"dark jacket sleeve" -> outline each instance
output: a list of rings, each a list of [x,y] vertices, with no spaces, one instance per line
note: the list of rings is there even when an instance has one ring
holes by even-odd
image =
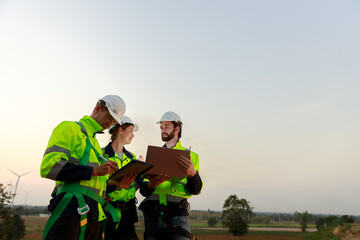
[[[86,180],[90,180],[93,171],[93,167],[78,165],[67,162],[64,166],[60,171],[55,180],[60,181],[75,181]]]
[[[147,197],[151,196],[155,189],[150,189],[148,186],[149,182],[147,181],[143,181],[140,186],[140,192],[142,196]]]
[[[200,194],[202,187],[202,181],[198,172],[196,172],[195,176],[192,178],[188,176],[187,185],[188,192],[193,195],[197,195]]]

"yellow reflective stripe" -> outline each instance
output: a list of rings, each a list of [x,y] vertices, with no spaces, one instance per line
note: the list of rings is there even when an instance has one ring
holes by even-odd
[[[81,227],[87,224],[87,218],[85,218],[85,219],[80,221],[80,227]]]

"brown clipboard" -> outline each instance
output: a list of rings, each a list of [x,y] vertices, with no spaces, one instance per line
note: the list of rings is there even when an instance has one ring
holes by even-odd
[[[184,178],[188,175],[181,169],[177,162],[177,157],[181,155],[187,158],[190,158],[190,151],[186,150],[172,149],[163,147],[153,146],[149,145],[147,151],[145,163],[146,162],[155,166],[145,173],[151,175],[167,175],[171,177],[175,177]]]
[[[121,181],[121,179],[125,176],[130,175],[134,175],[138,176],[146,172],[154,166],[152,164],[137,160],[131,160],[131,161],[112,175],[110,176],[109,180]]]

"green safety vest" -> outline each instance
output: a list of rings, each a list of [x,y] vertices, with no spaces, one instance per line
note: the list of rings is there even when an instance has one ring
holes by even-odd
[[[137,183],[134,181],[129,187],[128,189],[120,189],[116,186],[116,190],[112,192],[107,194],[107,195],[112,202],[118,201],[127,202],[135,198],[135,194],[139,187]],[[115,152],[114,156],[111,157],[110,158],[108,154],[105,154],[105,150],[103,147],[102,151],[103,150],[105,157],[109,159],[118,163],[119,169],[120,169],[126,165],[132,161],[130,160],[136,159],[136,155],[132,153],[128,151],[127,150],[128,154],[124,152],[122,156],[122,161],[118,156],[116,152]],[[117,212],[119,216],[120,219],[121,217],[121,211],[120,209],[116,209]]]
[[[110,193],[108,193],[108,197],[109,197],[111,201],[120,201],[127,202],[132,199],[135,198],[135,193],[139,186],[134,182],[130,185],[129,189],[118,189]],[[126,165],[132,161],[130,160],[136,159],[136,156],[132,153],[128,152],[129,156],[127,154],[123,153],[122,157],[122,161],[117,155],[117,152],[113,157],[109,157],[107,154],[106,156],[108,159],[114,161],[118,163],[119,169],[120,169]]]
[[[185,198],[190,198],[192,195],[188,191],[186,187],[187,181],[187,177],[183,178],[171,177],[170,179],[158,185],[155,189],[152,195],[145,199],[144,201],[151,200],[158,200],[160,204],[167,205],[168,202],[178,203]],[[190,150],[190,157],[196,171],[199,172],[199,159],[198,154]],[[172,149],[189,150],[182,146],[180,140],[179,140],[175,147]]]
[[[114,223],[120,220],[114,208],[109,204],[105,200],[101,195],[102,191],[106,186],[106,179],[103,175],[99,177],[95,177],[88,181],[68,182],[63,182],[57,181],[55,190],[57,190],[56,194],[65,193],[48,220],[45,227],[42,239],[45,239],[48,233],[53,225],[75,195],[79,204],[78,211],[80,215],[80,231],[79,240],[84,239],[87,221],[87,213],[90,210],[84,199],[83,194],[99,203],[99,217],[104,214],[102,210],[102,207],[109,211],[112,216]],[[90,138],[84,126],[81,122],[77,122],[81,129],[86,139],[85,150],[84,150],[79,164],[84,166],[99,166],[99,161],[101,164],[105,161],[100,158],[100,154],[91,142]],[[56,148],[56,150],[63,150],[61,154],[71,154],[60,147],[55,145],[51,145],[52,141],[55,137],[58,129],[55,129],[53,134],[48,144],[52,146],[46,150],[41,167],[41,175],[50,178],[55,176],[57,171],[51,171],[55,168],[56,164],[46,173],[49,168],[46,160],[46,156],[50,155],[55,151],[51,148]],[[90,117],[85,116],[83,122],[86,123],[91,122]],[[96,157],[97,165],[95,163],[93,155],[94,153]],[[61,123],[57,128],[63,127]],[[103,224],[103,233],[105,228],[105,224]],[[76,157],[71,160],[76,162]],[[64,124],[69,125],[69,123],[63,122]],[[69,161],[71,157],[67,156]],[[104,238],[104,233],[102,237]]]

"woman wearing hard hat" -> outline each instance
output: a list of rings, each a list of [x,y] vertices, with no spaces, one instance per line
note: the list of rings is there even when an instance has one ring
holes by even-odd
[[[121,220],[119,224],[115,223],[109,218],[105,232],[105,239],[110,240],[108,239],[127,240],[138,239],[135,232],[134,223],[138,221],[138,218],[136,210],[136,202],[135,193],[139,186],[143,180],[133,175],[128,175],[121,180],[114,189],[108,189],[107,194],[111,204],[115,207],[118,214]],[[132,160],[137,159],[135,155],[127,150],[124,146],[130,144],[135,135],[134,134],[138,129],[138,125],[134,123],[129,117],[125,116],[121,119],[121,124],[115,124],[108,130],[111,135],[111,141],[103,150],[109,160],[116,161],[120,169],[131,162]],[[142,161],[142,155],[138,158]]]

